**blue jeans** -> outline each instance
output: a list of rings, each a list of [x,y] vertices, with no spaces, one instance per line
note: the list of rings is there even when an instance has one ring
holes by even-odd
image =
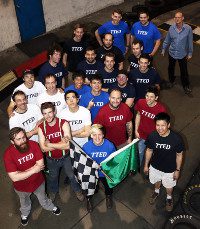
[[[139,153],[140,165],[141,166],[143,160],[144,154],[146,148],[145,141],[144,139],[140,139],[138,143],[138,149]]]
[[[61,168],[64,168],[64,170],[70,181],[71,186],[74,192],[78,192],[82,190],[81,189],[79,183],[76,181],[72,168],[70,157],[69,155],[66,156],[60,159],[56,159],[48,158],[47,156],[47,166],[49,170],[48,180],[47,185],[48,183],[48,188],[49,192],[56,193],[60,192],[59,191],[59,172]]]

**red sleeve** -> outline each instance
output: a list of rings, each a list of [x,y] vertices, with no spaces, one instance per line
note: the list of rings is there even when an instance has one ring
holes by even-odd
[[[16,172],[18,170],[17,167],[17,166],[11,155],[12,154],[11,149],[11,147],[10,147],[5,151],[4,158],[4,162],[5,168],[7,173],[12,172]]]
[[[136,103],[134,107],[134,108],[135,111],[139,111],[140,113],[140,105],[142,101],[140,98]]]
[[[93,122],[93,124],[99,124],[103,125],[104,124],[103,119],[103,111],[102,113],[101,108],[98,113]]]

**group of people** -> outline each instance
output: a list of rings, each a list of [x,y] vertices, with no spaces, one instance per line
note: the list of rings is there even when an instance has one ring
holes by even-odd
[[[38,81],[36,81],[33,70],[28,69],[23,72],[24,83],[17,87],[14,91],[8,108],[10,135],[11,144],[7,149],[4,155],[4,161],[6,170],[13,183],[15,191],[18,195],[20,200],[21,222],[23,226],[27,225],[31,207],[30,194],[35,193],[42,207],[56,215],[60,215],[60,210],[54,203],[59,192],[59,172],[62,167],[77,198],[82,202],[85,198],[79,184],[75,178],[69,154],[71,138],[94,160],[99,164],[112,153],[132,142],[133,138],[139,138],[138,149],[139,163],[142,168],[144,164],[144,173],[149,175],[149,180],[155,187],[149,201],[150,205],[154,203],[159,194],[161,182],[166,189],[167,194],[166,201],[166,210],[170,212],[173,208],[172,192],[180,173],[184,149],[184,145],[181,137],[170,129],[170,118],[164,105],[158,101],[161,80],[157,71],[153,66],[153,58],[158,50],[161,43],[161,35],[157,27],[150,21],[148,12],[140,11],[139,16],[139,21],[132,25],[131,30],[122,19],[122,11],[117,9],[113,11],[111,21],[105,23],[96,30],[95,35],[100,46],[96,51],[84,38],[84,27],[81,23],[74,25],[73,38],[67,40],[62,49],[58,44],[54,44],[49,51],[48,55],[49,59],[40,69],[38,75]],[[192,57],[192,31],[190,27],[183,23],[184,17],[182,12],[176,12],[175,17],[175,23],[171,26],[163,43],[162,55],[169,45],[169,80],[172,88],[175,82],[174,69],[176,60],[178,60],[181,71],[181,81],[185,92],[188,96],[191,92],[187,69],[187,60]],[[112,208],[112,196],[113,190],[108,186],[105,176],[99,170],[99,179],[105,188],[106,202],[107,208]],[[43,171],[46,164],[48,170],[47,181],[48,197],[45,192],[45,181]],[[87,211],[92,212],[92,196],[86,196],[87,202]],[[130,53],[129,48],[131,52],[127,59],[129,64],[125,71],[124,59]]]

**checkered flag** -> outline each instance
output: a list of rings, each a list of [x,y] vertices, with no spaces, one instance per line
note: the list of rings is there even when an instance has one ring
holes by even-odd
[[[99,165],[86,154],[77,143],[72,140],[70,140],[71,144],[70,145],[70,154],[72,165],[76,179],[79,183],[81,185],[82,191],[83,189],[86,193],[86,195],[93,195],[95,191],[98,180],[98,171]]]

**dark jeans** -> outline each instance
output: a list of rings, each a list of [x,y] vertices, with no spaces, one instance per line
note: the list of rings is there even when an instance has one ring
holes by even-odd
[[[172,84],[175,80],[175,75],[174,77],[175,67],[176,61],[178,61],[180,69],[181,77],[181,81],[183,88],[188,87],[189,87],[189,79],[187,67],[187,60],[185,56],[183,59],[175,59],[169,55],[169,63],[168,70],[169,80]]]
[[[68,155],[64,157],[64,158],[56,160],[47,157],[47,166],[49,170],[48,180],[47,184],[48,186],[48,190],[53,193],[57,193],[59,190],[59,173],[61,168],[64,168],[64,170],[70,181],[71,186],[74,192],[82,191],[81,190],[79,183],[76,181],[72,168],[70,157],[69,155]]]

